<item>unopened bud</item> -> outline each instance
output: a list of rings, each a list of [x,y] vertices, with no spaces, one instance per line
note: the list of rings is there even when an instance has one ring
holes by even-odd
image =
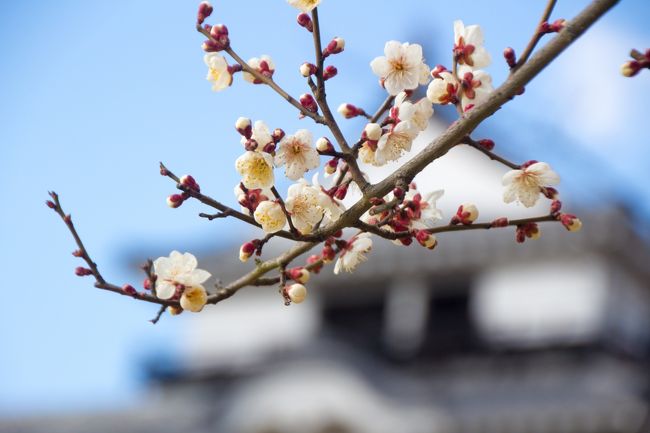
[[[127,294],[132,296],[137,294],[137,292],[135,288],[132,285],[128,284],[124,284],[122,288],[123,292]]]
[[[251,242],[247,242],[242,245],[240,249],[239,256],[240,261],[245,262],[254,254],[256,250],[256,246]]]
[[[440,73],[448,71],[446,70],[448,69],[444,66],[439,64],[440,65],[437,65],[432,69],[430,73],[433,79],[434,78],[438,78],[438,79],[442,78],[440,75]]]
[[[472,204],[462,204],[458,209],[456,215],[452,219],[451,224],[458,224],[469,225],[473,223],[477,219],[479,214],[478,210],[476,206]]]
[[[393,190],[393,194],[395,198],[399,199],[403,198],[405,193],[404,189],[399,187],[395,187]]]
[[[307,295],[307,290],[305,286],[299,283],[295,283],[284,287],[284,295],[292,302],[298,304],[304,301]]]
[[[553,200],[551,204],[550,211],[551,214],[555,214],[559,212],[560,211],[562,206],[562,202],[559,200]]]
[[[83,252],[79,249],[72,251],[72,255],[75,257],[79,257],[78,258],[83,256]]]
[[[345,43],[344,38],[336,37],[330,41],[323,52],[323,57],[326,57],[332,54],[337,54],[343,51],[345,47]]]
[[[349,119],[356,117],[365,113],[364,110],[360,109],[352,104],[344,103],[339,106],[337,110],[339,114],[341,114],[344,118]]]
[[[325,168],[325,172],[330,175],[336,172],[336,171],[338,167],[338,158],[334,158],[332,159],[326,163]]]
[[[408,236],[406,237],[402,237],[397,240],[402,244],[402,245],[407,246],[411,245],[413,240],[412,237]]]
[[[200,187],[199,185],[191,175],[184,175],[184,176],[180,178],[180,184],[186,188],[195,191],[199,192],[200,191]]]
[[[168,307],[168,312],[169,310],[170,315],[175,316],[179,315],[184,311],[182,307],[174,305],[172,305]]]
[[[348,190],[348,186],[347,184],[343,184],[337,188],[335,194],[334,192],[334,197],[340,200],[344,200],[347,194]]]
[[[378,141],[381,137],[383,131],[380,125],[376,123],[368,123],[365,127],[362,134],[365,139],[373,141]]]
[[[171,194],[167,199],[167,205],[172,208],[177,208],[181,206],[184,200],[184,198],[179,194]]]
[[[636,75],[640,70],[641,66],[639,62],[635,60],[630,60],[632,61],[625,62],[621,67],[621,74],[626,77],[632,77]]]
[[[286,271],[286,275],[291,279],[299,283],[303,284],[307,283],[310,277],[310,272],[303,267],[296,267]]]
[[[199,6],[197,16],[197,24],[200,25],[205,21],[205,19],[211,15],[213,11],[213,7],[212,6],[209,2],[205,1],[204,1],[199,4]]]
[[[582,227],[582,221],[574,215],[570,214],[562,214],[560,217],[560,221],[562,224],[568,231],[575,232],[579,231]]]
[[[80,267],[75,268],[75,275],[80,276],[86,276],[91,275],[94,273],[90,269],[83,267],[80,266]]]
[[[301,104],[306,110],[310,112],[315,113],[318,111],[318,106],[315,100],[311,94],[306,93],[301,95],[299,99]]]
[[[313,23],[310,17],[307,13],[302,13],[297,16],[297,23],[301,26],[308,30],[309,32],[313,32]]]
[[[540,189],[543,195],[547,198],[551,200],[556,200],[558,196],[559,198],[559,193],[555,188],[551,187],[545,187]]]
[[[333,261],[336,256],[336,252],[335,251],[330,245],[326,245],[323,249],[322,252],[323,262],[326,263]]]
[[[325,153],[329,153],[334,151],[334,148],[332,144],[329,139],[325,137],[320,137],[316,142],[316,148],[318,152]]]
[[[437,244],[437,240],[435,236],[425,230],[418,230],[416,233],[416,239],[420,245],[429,249],[434,249]]]
[[[541,236],[541,231],[536,223],[530,223],[526,229],[526,236],[531,239],[536,240],[540,238]]]
[[[321,257],[317,255],[312,255],[308,257],[306,261],[309,266],[310,264],[312,272],[316,273],[317,274],[319,273],[323,266],[322,262],[316,265],[321,259]]]
[[[212,26],[210,30],[210,34],[213,39],[213,42],[223,49],[227,48],[230,44],[229,37],[229,33],[227,27],[223,24],[217,24]]]
[[[317,73],[317,66],[311,63],[305,62],[300,67],[300,72],[303,77],[308,77]]]
[[[151,280],[149,278],[145,278],[143,282],[143,287],[144,289],[149,291],[151,290],[153,285]]]
[[[56,207],[55,203],[53,201],[47,200],[46,203],[47,206],[52,209],[55,209]]]
[[[496,219],[491,222],[491,227],[499,228],[508,226],[509,222],[508,218],[504,217],[501,217]]]
[[[510,47],[504,48],[503,55],[509,67],[512,68],[515,66],[516,62],[516,57],[514,49]]]
[[[495,146],[495,144],[493,140],[489,139],[482,139],[478,141],[478,143],[479,145],[489,151],[493,150]]]
[[[250,119],[243,117],[239,117],[236,122],[235,125],[236,130],[244,137],[247,139],[251,139],[252,135],[252,123]]]
[[[328,80],[336,76],[338,72],[337,68],[334,65],[330,65],[325,68],[323,75],[324,80]]]

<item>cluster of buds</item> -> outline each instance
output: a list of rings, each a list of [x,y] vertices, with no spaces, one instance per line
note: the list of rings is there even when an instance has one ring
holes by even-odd
[[[337,54],[343,51],[345,47],[345,39],[338,37],[334,37],[328,44],[323,51],[323,59],[333,54]]]
[[[167,197],[167,205],[172,208],[177,208],[181,206],[183,202],[190,198],[192,192],[200,193],[200,186],[191,175],[185,175],[180,178],[179,183],[180,187],[184,190],[181,194],[173,194]],[[166,174],[161,171],[161,174]]]
[[[470,225],[478,218],[479,212],[477,208],[474,204],[462,204],[458,209],[456,214],[451,218],[450,224],[455,225],[461,224],[466,225]]]
[[[253,215],[258,206],[261,202],[270,200],[270,198],[265,194],[261,188],[246,188],[241,182],[236,189],[236,194],[238,203],[245,209],[247,210],[250,215]]]
[[[527,224],[518,225],[516,229],[516,240],[518,243],[522,243],[528,238],[535,240],[541,238],[541,232],[539,228],[537,223],[525,223]]]
[[[540,24],[539,30],[539,34],[556,33],[560,31],[565,27],[566,23],[565,19],[560,18],[556,20],[552,23],[544,22]]]
[[[352,104],[344,103],[339,106],[337,110],[344,118],[349,119],[359,116],[367,116],[366,112],[363,109],[359,108]]]
[[[204,51],[209,52],[215,52],[222,51],[226,49],[230,46],[229,34],[228,29],[224,24],[218,24],[211,26],[206,24],[204,28],[210,32],[210,38],[204,42],[202,47]]]
[[[632,77],[636,75],[640,70],[645,68],[650,70],[650,49],[647,49],[643,54],[637,50],[633,49],[630,54],[633,59],[624,63],[621,67],[621,74],[626,77]]]
[[[310,32],[313,32],[313,23],[311,18],[308,14],[303,12],[298,15],[296,19],[298,24],[302,27],[303,27]]]

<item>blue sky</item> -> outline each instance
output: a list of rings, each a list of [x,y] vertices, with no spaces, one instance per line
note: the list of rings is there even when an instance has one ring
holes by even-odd
[[[207,222],[195,217],[200,207],[193,203],[170,211],[164,198],[175,190],[170,182],[157,174],[159,160],[179,174],[192,173],[209,194],[232,201],[232,186],[239,180],[232,163],[241,151],[233,124],[241,114],[292,131],[308,124],[266,87],[248,85],[239,79],[225,92],[214,94],[206,81],[199,36],[193,29],[197,2],[188,0],[88,2],[62,1],[0,2],[0,120],[0,169],[6,178],[0,187],[3,204],[0,215],[4,310],[0,318],[0,415],[82,410],[130,405],[142,389],[138,361],[156,350],[172,351],[184,317],[163,320],[155,327],[148,323],[156,308],[93,289],[91,282],[72,275],[78,262],[69,254],[75,247],[60,221],[43,204],[49,189],[59,192],[66,210],[72,214],[88,248],[106,276],[116,283],[141,281],[142,276],[130,265],[135,253],[155,257],[172,249],[202,251],[238,244],[239,223]],[[630,80],[619,76],[618,69],[632,47],[642,49],[650,45],[649,4],[642,0],[627,0],[620,5],[526,89],[526,94],[499,112],[484,125],[515,158],[548,160],[563,175],[572,200],[595,203],[619,196],[647,212],[650,199],[647,169],[650,153],[645,124],[649,110],[650,72]],[[449,63],[453,19],[482,24],[494,61],[489,70],[498,84],[507,74],[499,53],[510,44],[519,52],[527,41],[544,3],[508,1],[486,2],[361,1],[323,0],[321,15],[324,38],[343,36],[347,43],[345,52],[333,59],[341,74],[328,86],[332,105],[346,101],[373,109],[384,97],[367,65],[389,39],[422,43],[429,63]],[[307,90],[297,72],[299,64],[312,58],[311,38],[294,23],[296,11],[281,0],[253,2],[254,7],[242,7],[238,0],[215,0],[215,21],[228,24],[235,49],[245,58],[270,53],[277,65],[276,79],[294,96]],[[586,2],[561,0],[553,17],[572,17]],[[343,126],[350,135],[362,127],[362,121],[352,120]]]

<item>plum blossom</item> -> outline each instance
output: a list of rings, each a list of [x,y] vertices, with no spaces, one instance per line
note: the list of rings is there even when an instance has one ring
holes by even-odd
[[[287,197],[285,201],[285,206],[291,217],[293,224],[301,233],[306,234],[311,232],[313,228],[323,217],[324,211],[320,204],[322,200],[320,196],[320,191],[317,187],[312,186],[304,179],[300,179],[299,183],[294,184],[289,187]]]
[[[295,181],[301,178],[306,171],[319,167],[319,154],[312,145],[312,135],[307,129],[301,129],[293,135],[287,135],[280,141],[277,153],[275,157],[275,163],[278,167],[286,165],[285,173],[288,178]]]
[[[377,148],[374,155],[374,165],[383,165],[390,161],[394,161],[401,157],[404,153],[410,151],[412,143],[420,132],[413,122],[407,121],[403,121],[398,123],[387,133],[381,136],[377,144]]]
[[[469,67],[464,66],[459,69],[459,75],[462,79],[461,84],[462,92],[461,101],[462,107],[464,111],[485,101],[493,91],[492,80],[491,76],[487,73],[481,70],[476,70],[472,71]]]
[[[206,79],[212,83],[212,91],[219,91],[223,90],[231,85],[233,80],[232,75],[229,70],[227,62],[225,58],[217,53],[212,52],[204,55],[204,61],[208,68],[208,73]]]
[[[394,106],[391,112],[391,117],[398,119],[400,121],[409,121],[421,131],[425,130],[434,111],[431,102],[424,97],[415,103],[407,100],[407,96],[406,92],[400,92],[395,99]]]
[[[312,179],[312,184],[318,191],[319,205],[322,209],[324,213],[324,223],[327,224],[336,221],[346,209],[342,202],[326,192],[326,191],[320,184],[318,178],[318,173],[315,173]]]
[[[170,299],[176,294],[177,286],[184,286],[186,290],[193,288],[198,288],[205,291],[202,285],[211,275],[208,271],[197,269],[197,261],[194,255],[187,253],[182,254],[177,251],[172,251],[169,257],[160,257],[153,262],[153,268],[154,272],[157,276],[156,285],[156,294],[159,299]],[[193,303],[194,307],[198,303]],[[189,308],[191,311],[195,311]]]
[[[236,169],[242,177],[242,182],[246,188],[266,188],[270,187],[274,184],[273,161],[272,156],[265,152],[247,151],[237,159],[235,165]]]
[[[268,126],[264,121],[258,120],[253,124],[252,129],[251,139],[255,141],[258,145],[255,151],[262,151],[266,145],[273,142],[273,138]],[[240,141],[243,145],[246,145],[248,141],[244,135]]]
[[[510,203],[516,200],[523,204],[526,208],[534,206],[538,199],[541,192],[541,188],[550,185],[556,185],[560,182],[560,178],[551,168],[546,162],[534,162],[529,165],[524,165],[521,169],[508,171],[503,177],[502,183],[506,188],[503,197],[505,203]]]
[[[274,233],[283,229],[287,222],[285,214],[279,202],[266,200],[259,203],[254,213],[254,220],[261,225],[265,233]]]
[[[200,312],[206,304],[207,300],[207,293],[203,286],[197,286],[186,287],[180,299],[180,304],[183,309],[193,312]]]
[[[303,12],[308,13],[318,6],[321,0],[286,0],[290,5],[302,11]]]
[[[334,274],[339,274],[341,271],[350,272],[354,271],[359,264],[367,260],[365,254],[371,250],[372,246],[372,240],[369,233],[364,232],[355,236],[349,240],[345,248],[341,252],[336,262],[334,269]]]
[[[437,207],[437,200],[443,196],[445,190],[438,190],[427,193],[424,196],[413,187],[406,194],[404,200],[404,205],[410,220],[410,227],[418,229],[423,229],[432,227],[434,223],[442,219],[442,213]]]
[[[466,65],[474,69],[478,69],[486,67],[490,64],[491,60],[490,55],[484,47],[484,39],[482,29],[477,25],[472,25],[465,27],[461,20],[454,21],[454,57],[457,62],[462,65]]]
[[[370,64],[374,73],[380,77],[387,92],[391,95],[395,95],[404,90],[414,89],[421,85],[426,84],[429,79],[429,68],[423,61],[422,47],[417,44],[401,43],[397,41],[390,41],[385,44],[384,52],[385,56],[381,56],[374,59]]]
[[[249,59],[247,63],[250,68],[256,71],[262,75],[271,78],[275,70],[275,66],[273,61],[269,55],[263,55],[259,58],[255,57]],[[255,84],[259,84],[263,82],[254,76],[254,75],[246,71],[243,71],[243,77],[246,81]]]
[[[438,72],[438,77],[434,78],[429,85],[426,93],[427,97],[432,103],[444,105],[449,103],[456,104],[458,101],[458,93],[460,84],[454,75],[447,71]]]

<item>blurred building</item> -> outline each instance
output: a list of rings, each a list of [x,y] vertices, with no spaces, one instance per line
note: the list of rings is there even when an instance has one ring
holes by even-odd
[[[142,363],[151,383],[151,397],[130,411],[0,424],[0,432],[283,433],[572,433],[632,433],[644,431],[650,381],[650,249],[623,210],[578,210],[585,225],[581,233],[568,233],[560,224],[544,224],[542,239],[516,245],[512,228],[453,233],[439,236],[440,246],[432,252],[417,245],[405,248],[377,239],[368,261],[350,275],[333,275],[330,266],[309,281],[309,297],[306,303],[285,307],[275,287],[248,288],[202,314],[191,315],[180,357],[164,361],[156,353]],[[467,190],[478,191],[473,199],[485,219],[524,211],[516,208],[502,209],[490,204],[500,202],[498,183],[502,170],[477,153],[460,148],[449,153],[450,166],[438,165],[421,177],[422,186],[436,186],[436,175],[452,184],[445,211],[448,216]],[[217,263],[213,273],[228,282],[253,267],[239,262],[231,247],[211,257],[203,257],[200,263]],[[264,255],[270,257],[287,244],[268,244]],[[467,165],[475,167],[473,179],[467,179]],[[459,175],[459,157],[466,166]]]

